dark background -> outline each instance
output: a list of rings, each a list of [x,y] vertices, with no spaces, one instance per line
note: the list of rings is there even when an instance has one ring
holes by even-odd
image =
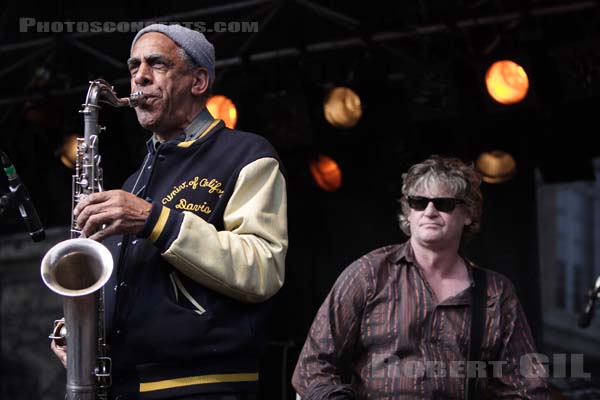
[[[288,174],[290,248],[288,253],[286,284],[278,296],[270,343],[261,373],[263,397],[275,399],[290,395],[289,380],[312,318],[337,276],[350,262],[376,247],[405,240],[396,223],[401,175],[409,165],[431,154],[453,155],[473,162],[483,150],[500,149],[510,152],[518,164],[516,177],[501,185],[483,184],[485,203],[481,234],[468,246],[467,253],[473,260],[505,274],[515,283],[538,344],[542,337],[536,225],[535,170],[539,171],[546,183],[593,179],[592,158],[600,155],[596,138],[600,75],[599,4],[594,1],[377,1],[327,1],[320,1],[171,2],[151,7],[140,0],[116,5],[16,2],[4,3],[0,19],[0,147],[9,155],[30,192],[45,227],[64,227],[70,219],[71,173],[56,157],[65,134],[82,131],[82,119],[78,113],[90,79],[101,77],[112,83],[120,97],[129,93],[125,62],[134,33],[59,33],[19,32],[19,18],[32,17],[42,21],[259,21],[259,33],[206,33],[215,45],[218,63],[215,92],[231,97],[240,113],[237,128],[266,136],[279,151]],[[145,153],[144,143],[151,134],[138,127],[133,111],[102,109],[101,122],[109,128],[99,141],[106,189],[117,188],[137,167]],[[483,78],[491,61],[509,57],[518,62],[529,72],[530,92],[523,102],[508,107],[495,103],[486,95]],[[323,97],[333,85],[347,85],[360,94],[364,116],[353,129],[336,129],[327,124],[322,113]],[[326,192],[315,186],[307,164],[319,152],[335,158],[343,172],[343,185],[337,192]],[[16,212],[1,215],[0,235],[12,235],[26,232]],[[0,176],[0,191],[6,191],[6,177]]]

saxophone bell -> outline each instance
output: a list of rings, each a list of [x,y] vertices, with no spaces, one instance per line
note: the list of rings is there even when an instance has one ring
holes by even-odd
[[[66,297],[79,297],[94,293],[104,286],[110,277],[113,267],[113,259],[107,248],[99,242],[83,238],[64,240],[51,248],[44,256],[41,263],[41,276],[46,286],[56,293]]]

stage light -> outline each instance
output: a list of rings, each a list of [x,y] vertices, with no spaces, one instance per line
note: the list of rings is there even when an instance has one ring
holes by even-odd
[[[235,128],[237,121],[237,111],[235,105],[232,100],[222,95],[212,95],[207,101],[206,106],[213,117],[223,120],[226,126],[231,129]]]
[[[76,156],[77,150],[77,137],[78,137],[76,133],[71,133],[73,134],[66,135],[64,139],[63,144],[60,149],[58,154],[61,161],[67,168],[72,169],[75,167]]]
[[[475,164],[477,169],[482,175],[482,180],[485,182],[494,184],[508,181],[513,177],[516,171],[516,163],[514,159],[510,154],[500,150],[495,150],[482,153],[478,158]]]
[[[313,177],[318,186],[327,191],[332,192],[340,188],[342,183],[342,173],[337,163],[331,158],[325,155],[319,155],[317,159],[310,161],[310,170]]]
[[[350,128],[356,126],[362,115],[362,110],[360,97],[351,89],[347,87],[335,87],[328,93],[323,106],[325,118],[332,126],[339,128]]]
[[[486,87],[489,94],[493,99],[499,103],[507,105],[517,103],[523,100],[527,94],[529,87],[529,82],[527,74],[523,67],[512,61],[508,60],[501,60],[493,63],[487,70],[485,78]]]

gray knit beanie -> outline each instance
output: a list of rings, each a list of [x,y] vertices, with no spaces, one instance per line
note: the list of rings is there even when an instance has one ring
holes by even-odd
[[[131,44],[131,52],[137,40],[144,34],[150,32],[158,32],[167,36],[185,51],[197,65],[208,69],[209,81],[209,88],[211,87],[215,77],[215,56],[214,47],[206,38],[203,33],[178,25],[153,24],[144,28],[137,33]]]

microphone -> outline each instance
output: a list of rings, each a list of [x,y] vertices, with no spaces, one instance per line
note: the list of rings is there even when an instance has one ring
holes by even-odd
[[[597,299],[600,294],[600,277],[598,277],[595,284],[593,288],[588,291],[588,301],[583,311],[579,317],[578,323],[579,327],[583,328],[587,328],[589,326],[594,315],[594,306]]]
[[[6,154],[0,150],[0,156],[4,170],[7,176],[10,190],[13,197],[17,203],[22,218],[26,226],[30,236],[35,243],[45,239],[45,233],[38,215],[28,192],[25,186],[21,181],[12,163]]]

